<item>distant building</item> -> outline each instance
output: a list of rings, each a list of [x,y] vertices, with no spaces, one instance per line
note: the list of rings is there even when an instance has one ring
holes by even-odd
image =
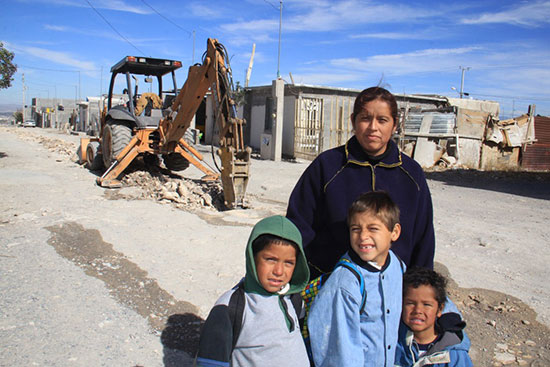
[[[518,168],[521,148],[534,140],[533,135],[529,133],[532,117],[523,117],[519,120],[507,120],[503,125],[499,121],[499,103],[491,101],[451,98],[434,95],[395,94],[400,112],[398,130],[394,138],[404,152],[411,156],[427,169],[436,165],[481,169],[505,169]],[[322,152],[345,143],[353,134],[350,117],[354,101],[360,90],[303,85],[286,84],[284,88],[283,135],[282,156],[313,159]],[[271,86],[247,87],[244,106],[240,107],[243,116],[246,120],[245,133],[246,142],[257,151],[262,152],[263,145],[269,144],[275,113]],[[485,137],[490,126],[501,132],[506,139],[496,144]]]

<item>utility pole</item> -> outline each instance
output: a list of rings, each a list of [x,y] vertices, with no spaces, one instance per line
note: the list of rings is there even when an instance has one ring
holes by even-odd
[[[472,69],[470,68],[472,67],[467,67],[459,66],[459,70],[460,68],[462,72],[461,79],[461,85],[459,95],[460,93],[460,98],[462,99],[464,94],[463,89],[464,85],[464,81],[465,71]]]
[[[253,65],[253,62],[255,54],[255,43],[253,43],[252,53],[251,56],[248,68],[246,72],[245,84],[244,87],[247,88],[248,88],[248,86],[250,78]]]
[[[281,40],[282,20],[282,7],[283,1],[281,0],[280,3],[280,14],[279,33],[278,53],[277,78],[278,80],[280,77],[280,60],[281,44]]]
[[[22,124],[25,120],[25,89],[26,91],[25,82],[24,73],[22,73],[22,88],[23,96],[22,113]]]

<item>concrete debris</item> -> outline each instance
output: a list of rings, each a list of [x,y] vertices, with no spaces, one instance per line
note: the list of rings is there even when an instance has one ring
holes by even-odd
[[[216,181],[214,182],[205,182],[167,175],[159,170],[152,169],[149,171],[135,171],[125,174],[121,181],[125,187],[140,187],[141,193],[137,199],[151,199],[174,204],[177,208],[188,210],[195,210],[204,208],[221,211],[225,209],[221,183]]]
[[[512,364],[516,362],[516,357],[512,354],[504,352],[495,352],[495,356],[494,359],[498,362],[504,365],[507,365]]]
[[[55,152],[63,155],[70,159],[71,161],[76,162],[78,161],[77,150],[77,146],[70,142],[55,138],[49,138],[42,136],[31,134],[26,133],[26,131],[14,130],[18,137],[24,140],[37,142],[42,145],[46,148],[51,152]]]

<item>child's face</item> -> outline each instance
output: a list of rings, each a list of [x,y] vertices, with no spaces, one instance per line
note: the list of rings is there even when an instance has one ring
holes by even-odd
[[[392,115],[390,106],[387,102],[379,99],[375,99],[366,103],[360,112],[356,116],[352,116],[352,124],[358,141],[364,150],[369,154],[373,156],[379,155],[385,152],[387,144],[396,129],[396,125]]]
[[[296,264],[296,251],[294,247],[290,245],[278,242],[271,242],[255,255],[255,262],[258,279],[263,288],[270,293],[274,293],[279,291],[291,280]]]
[[[351,217],[349,229],[351,246],[354,252],[364,261],[374,261],[380,266],[384,265],[386,261],[392,241],[396,241],[400,234],[400,225],[397,223],[391,232],[382,221],[372,213],[368,212],[356,213]]]
[[[433,333],[435,336],[435,327],[434,327],[436,320],[441,314],[442,309],[435,297],[434,289],[428,285],[421,285],[417,288],[409,287],[403,299],[402,320],[415,334],[420,333]]]

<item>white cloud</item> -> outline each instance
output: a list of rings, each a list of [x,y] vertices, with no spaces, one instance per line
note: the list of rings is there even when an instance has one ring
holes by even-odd
[[[79,70],[88,75],[95,76],[95,72],[99,69],[94,62],[79,60],[69,53],[54,51],[43,48],[21,46],[10,44],[11,49],[18,54],[25,54],[61,65],[67,66],[75,69],[75,72]]]
[[[250,32],[273,31],[278,31],[279,21],[274,19],[272,20],[266,19],[261,20],[257,20],[227,24],[221,26],[222,30],[229,32]]]
[[[336,67],[351,70],[363,70],[370,73],[378,73],[382,72],[387,75],[402,75],[429,72],[439,72],[452,70],[462,64],[467,64],[466,61],[470,61],[472,53],[482,49],[479,47],[461,47],[463,48],[445,49],[428,49],[400,54],[378,55],[368,57],[364,59],[356,58],[333,59],[329,63]]]
[[[368,33],[351,35],[350,38],[353,39],[370,39],[368,38],[379,39],[402,40],[407,39],[422,40],[438,38],[442,36],[430,35],[426,34],[423,32],[381,32],[377,33]]]
[[[476,17],[466,18],[462,19],[460,23],[468,24],[504,23],[532,27],[538,26],[546,23],[550,23],[550,1],[539,1],[531,3],[525,3],[509,10],[498,12],[482,14]]]
[[[220,18],[223,14],[222,10],[218,7],[206,5],[203,3],[194,3],[190,5],[191,14],[194,16],[209,19],[216,18]]]
[[[145,7],[138,7],[128,4],[122,0],[94,0],[90,2],[95,9],[103,9],[110,10],[133,13],[138,14],[149,14],[153,12],[150,9]],[[79,8],[86,7],[90,7],[86,0],[82,1],[78,0],[19,0],[20,2],[27,3],[44,3],[50,5],[58,6],[79,7]]]
[[[415,8],[407,5],[379,4],[371,1],[357,0],[346,0],[344,1],[290,1],[288,6],[283,5],[283,14],[282,25],[283,31],[303,31],[320,32],[346,29],[353,25],[378,24],[401,22],[413,23],[421,19],[442,15],[440,11],[433,9]],[[279,13],[273,8],[273,15],[267,19],[260,19],[231,23],[222,25],[222,29],[229,32],[243,31],[260,32],[278,32],[279,26]]]
[[[99,1],[95,0],[92,4],[96,9],[100,8],[110,10],[140,14],[144,15],[145,14],[150,14],[153,12],[148,8],[142,7],[138,7],[131,5],[127,4],[124,0],[103,0]]]
[[[110,31],[100,30],[102,31],[93,30],[89,30],[71,27],[62,26],[47,24],[43,27],[48,30],[67,33],[84,35],[85,36],[97,38],[102,38],[124,42],[126,42],[126,39],[130,41],[133,45],[143,45],[148,46],[159,42],[174,41],[174,38],[160,37],[155,38],[151,37],[147,38],[141,37],[137,38],[133,38],[127,37],[124,39],[115,33]]]
[[[50,30],[62,32],[66,32],[69,31],[69,28],[65,26],[62,26],[45,24],[44,27],[46,30]]]

